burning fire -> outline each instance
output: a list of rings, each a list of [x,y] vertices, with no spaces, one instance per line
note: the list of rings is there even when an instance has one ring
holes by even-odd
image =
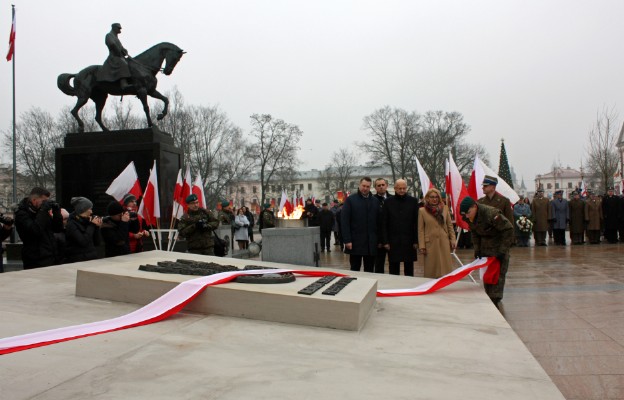
[[[299,205],[289,214],[286,207],[285,207],[280,211],[278,211],[278,218],[287,219],[300,219],[303,214],[304,210],[304,208],[300,205]]]

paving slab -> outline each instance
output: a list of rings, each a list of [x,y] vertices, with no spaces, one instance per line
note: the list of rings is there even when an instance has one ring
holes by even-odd
[[[424,296],[376,299],[370,316],[359,332],[264,321],[186,311],[159,323],[0,356],[0,399],[11,399],[377,399],[564,399],[560,392],[479,286],[468,282],[459,282],[434,294]],[[94,264],[78,263],[33,270],[0,274],[0,337],[4,337],[116,317],[138,309],[135,304],[74,296],[77,270]],[[423,283],[427,279],[352,272],[353,276],[377,280],[379,289],[411,288]],[[111,264],[136,260],[138,266],[142,259],[164,256],[157,251],[143,254],[106,259]],[[219,262],[224,259],[184,254],[185,258]],[[306,269],[300,266],[265,263],[280,268]],[[244,261],[226,259],[233,264]]]

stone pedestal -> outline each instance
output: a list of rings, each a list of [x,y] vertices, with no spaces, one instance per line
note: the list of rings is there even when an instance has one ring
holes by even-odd
[[[265,261],[285,263],[298,265],[315,266],[318,258],[318,251],[320,251],[320,227],[306,227],[304,228],[271,228],[262,230],[262,260]]]
[[[56,197],[63,207],[69,207],[71,198],[75,196],[85,196],[94,202],[94,215],[106,215],[106,205],[113,199],[104,192],[111,183],[132,160],[135,164],[141,187],[145,188],[154,161],[156,159],[161,209],[161,221],[170,221],[173,190],[183,157],[181,149],[174,146],[173,137],[153,127],[146,129],[104,132],[76,133],[67,134],[65,138],[65,147],[56,149]]]
[[[285,323],[357,331],[363,327],[370,314],[376,299],[377,281],[371,278],[359,277],[350,283],[334,296],[321,293],[335,282],[331,282],[312,295],[297,294],[300,290],[319,279],[316,277],[298,277],[295,281],[281,284],[249,284],[232,282],[208,287],[187,306],[186,310],[203,313]],[[165,274],[138,270],[140,264],[155,264],[159,261],[174,260],[181,258],[232,265],[242,268],[248,261],[189,254],[182,255],[163,251],[153,251],[140,254],[85,262],[78,268],[76,282],[76,296],[144,305],[154,300],[182,282],[197,277],[174,274]],[[255,262],[265,267],[293,269],[293,266]]]

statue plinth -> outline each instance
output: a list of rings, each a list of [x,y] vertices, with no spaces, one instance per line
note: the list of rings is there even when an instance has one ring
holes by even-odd
[[[56,148],[56,197],[62,206],[67,207],[74,196],[85,196],[94,202],[93,212],[97,215],[106,215],[106,205],[113,199],[104,192],[116,177],[133,161],[135,165],[142,189],[146,187],[150,169],[156,159],[161,209],[161,219],[168,221],[171,213],[168,208],[172,203],[173,190],[182,161],[182,150],[174,146],[173,137],[153,127],[144,129],[102,132],[70,133],[65,136],[65,148]]]

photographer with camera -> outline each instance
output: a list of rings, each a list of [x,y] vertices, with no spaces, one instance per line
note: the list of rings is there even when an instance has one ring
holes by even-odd
[[[71,206],[75,209],[69,216],[66,228],[66,256],[67,262],[75,262],[92,260],[98,258],[96,247],[100,244],[100,228],[102,224],[102,218],[97,216],[92,215],[92,211],[93,203],[88,199],[84,197],[75,197],[71,199]]]
[[[4,249],[1,245],[1,241],[2,242],[9,237],[12,231],[14,221],[11,217],[6,217],[0,212],[0,222],[1,226],[0,231],[0,273],[4,272],[3,258]]]
[[[116,201],[111,201],[107,206],[107,210],[108,216],[103,219],[101,229],[101,233],[105,246],[105,257],[111,257],[128,254],[130,253],[129,242],[129,226],[130,214],[121,204]]]
[[[22,250],[23,269],[31,269],[59,264],[61,257],[57,249],[55,234],[63,231],[63,220],[60,205],[50,199],[50,193],[46,188],[34,187],[28,196],[19,203],[15,212],[15,224],[17,232],[23,243]]]
[[[211,213],[205,209],[199,207],[198,197],[194,194],[190,194],[185,200],[188,207],[186,212],[182,217],[179,222],[178,228],[180,236],[186,239],[188,244],[188,251],[195,254],[214,255],[214,236],[213,232],[218,228],[219,222]]]
[[[150,232],[146,229],[147,227],[142,217],[137,214],[137,200],[135,196],[129,193],[123,197],[122,201],[126,210],[128,211],[130,219],[129,220],[129,230],[128,234],[129,242],[128,241],[130,253],[137,253],[143,251],[143,237],[150,237]]]

